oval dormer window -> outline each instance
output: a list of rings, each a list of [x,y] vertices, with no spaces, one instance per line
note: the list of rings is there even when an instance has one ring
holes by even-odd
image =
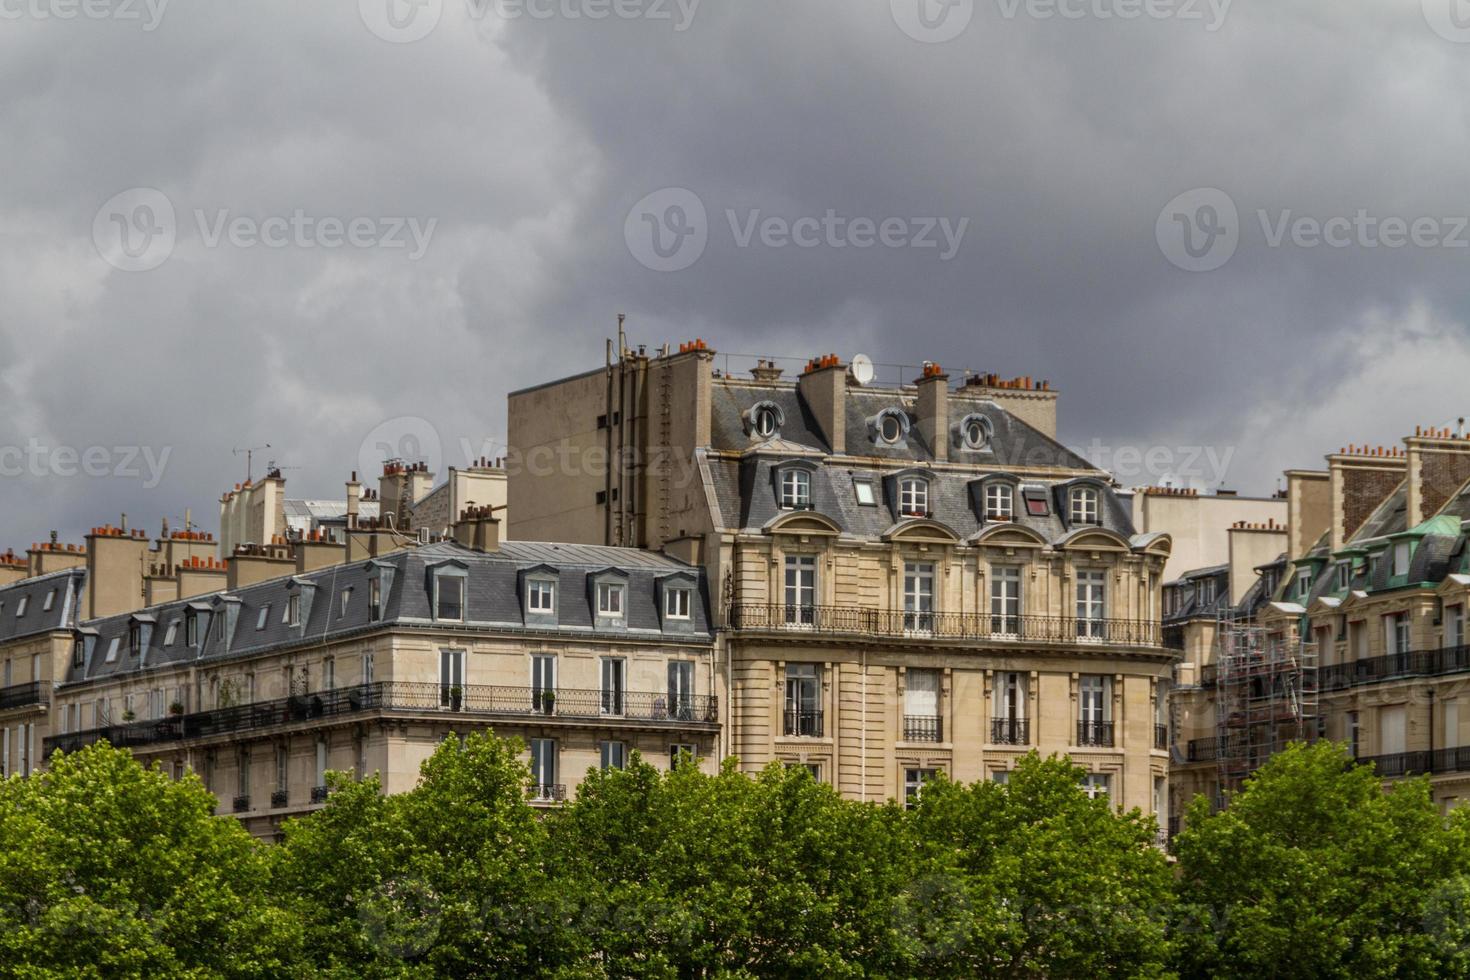
[[[960,440],[965,450],[976,451],[984,450],[988,446],[990,439],[990,422],[985,417],[977,414],[972,414],[965,417],[961,422],[959,428]]]
[[[779,424],[776,413],[771,407],[762,407],[755,413],[755,428],[758,435],[764,438],[768,438],[775,435],[779,428]]]
[[[891,444],[897,443],[903,437],[903,428],[902,421],[896,412],[887,412],[882,415],[879,424],[879,434],[883,442]]]

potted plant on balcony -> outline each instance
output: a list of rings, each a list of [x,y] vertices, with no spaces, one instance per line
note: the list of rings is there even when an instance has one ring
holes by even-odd
[[[170,714],[176,717],[181,716],[185,713],[185,705],[180,701],[176,700],[171,703],[169,708]]]
[[[128,709],[123,712],[122,719],[125,722],[130,722],[134,721],[136,716],[134,711]]]
[[[458,686],[451,686],[447,692],[450,710],[457,712],[461,710],[462,702],[462,689]]]
[[[549,715],[553,713],[556,699],[556,695],[554,691],[550,690],[543,690],[540,695],[541,701],[541,709],[545,714]]]

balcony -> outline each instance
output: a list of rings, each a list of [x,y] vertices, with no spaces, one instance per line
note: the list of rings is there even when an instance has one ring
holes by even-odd
[[[1154,744],[1156,749],[1167,750],[1169,741],[1168,736],[1168,725],[1154,725]]]
[[[905,715],[903,721],[903,737],[905,741],[914,742],[942,742],[942,719],[938,716],[914,715]]]
[[[566,787],[561,784],[534,784],[529,788],[528,795],[533,802],[558,802],[566,799]]]
[[[133,748],[275,729],[280,726],[369,714],[441,714],[514,722],[557,720],[639,724],[667,727],[714,726],[718,723],[717,697],[684,695],[671,698],[661,693],[624,692],[611,703],[619,713],[604,712],[604,692],[597,690],[557,690],[553,692],[534,688],[468,685],[452,689],[436,683],[381,682],[146,721],[128,723],[49,737],[43,742],[46,755],[57,749],[70,752],[105,738],[115,747]]]
[[[1082,746],[1105,747],[1112,747],[1114,743],[1114,736],[1113,723],[1104,721],[1079,721],[1077,725],[1077,745]]]
[[[247,812],[250,808],[250,795],[240,795],[235,797],[232,802],[232,812],[237,813]]]
[[[1214,737],[1191,739],[1187,744],[1187,762],[1211,762],[1216,761],[1218,754],[1218,739]]]
[[[329,787],[325,785],[312,786],[310,800],[312,804],[322,804],[326,802],[329,794]]]
[[[810,737],[819,738],[823,736],[823,712],[819,710],[801,710],[789,709],[784,712],[783,735],[790,737]]]
[[[1372,765],[1382,778],[1394,778],[1408,775],[1427,774],[1431,775],[1470,772],[1470,747],[1455,747],[1435,750],[1424,750],[1361,758],[1356,761],[1365,764]]]
[[[1344,690],[1358,686],[1413,677],[1425,677],[1470,672],[1470,646],[1450,646],[1383,655],[1320,667],[1318,671],[1318,688],[1322,692]]]
[[[761,604],[736,604],[728,608],[730,629],[745,631],[813,631],[826,633],[899,638],[916,634],[935,639],[1005,643],[1051,643],[1055,644],[1104,643],[1126,646],[1161,647],[1161,627],[1158,621],[1037,616],[996,616],[980,613],[966,613],[885,611],[852,605],[836,606]]]
[[[277,809],[286,807],[288,804],[288,792],[283,789],[274,790],[271,796],[271,807]]]
[[[1003,745],[1029,745],[1029,721],[1022,719],[993,719],[991,723],[991,743]]]
[[[26,684],[7,686],[0,689],[0,710],[47,704],[49,700],[49,686],[38,681]]]

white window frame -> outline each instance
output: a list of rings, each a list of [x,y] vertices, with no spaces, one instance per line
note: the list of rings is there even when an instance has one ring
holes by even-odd
[[[1080,786],[1083,792],[1091,799],[1106,798],[1111,804],[1112,798],[1112,784],[1111,773],[1088,773],[1083,776]]]
[[[786,555],[784,561],[783,595],[784,601],[784,619],[787,627],[811,628],[815,626],[818,595],[817,566],[815,555]]]
[[[177,620],[172,620],[166,628],[163,646],[168,647],[172,646],[176,638],[179,624]]]
[[[258,614],[256,629],[258,631],[264,630],[267,624],[270,611],[270,604],[261,607]]]
[[[290,626],[300,626],[300,594],[296,592],[288,593],[283,615],[283,624]]]
[[[905,767],[904,774],[904,803],[905,809],[911,809],[916,806],[922,793],[923,785],[937,777],[940,769],[929,767]]]
[[[853,484],[856,502],[859,506],[872,507],[877,505],[876,495],[873,483],[869,480],[854,480]]]
[[[553,615],[556,610],[556,582],[550,578],[538,577],[527,580],[526,595],[527,611],[532,614],[543,615]]]
[[[807,470],[795,467],[789,467],[781,471],[780,482],[780,505],[782,509],[805,509],[811,506],[811,475]]]
[[[48,612],[52,610],[57,590],[53,588],[47,592],[43,604],[43,612]]]
[[[368,582],[369,596],[369,622],[375,622],[381,620],[382,608],[382,587],[380,578],[375,576],[370,578]]]
[[[623,657],[601,657],[599,661],[599,710],[601,715],[619,717],[625,715],[627,710],[627,687],[628,665],[627,659]]]
[[[669,750],[669,767],[672,772],[676,767],[681,754],[686,752],[692,764],[697,764],[697,755],[696,746],[691,743],[671,743]]]
[[[931,562],[906,562],[904,566],[904,631],[927,633],[934,629],[934,604],[935,564]]]
[[[23,595],[19,597],[16,608],[15,617],[18,619],[23,617],[27,611],[29,600],[29,595]]]
[[[990,439],[989,422],[983,415],[971,414],[961,419],[959,432],[962,445],[964,449],[974,452],[982,451],[988,446]],[[973,436],[972,430],[978,430],[978,437]]]
[[[880,442],[889,445],[895,445],[903,439],[904,433],[904,427],[903,420],[897,412],[890,410],[881,414],[877,421],[877,435]],[[894,429],[894,434],[889,435],[889,427],[890,423]]]
[[[467,592],[466,585],[466,576],[442,571],[434,574],[433,617],[436,622],[465,622]],[[445,594],[444,587],[447,582],[452,582],[458,593],[459,603],[459,616],[443,616],[443,599]]]
[[[1107,571],[1095,569],[1080,569],[1075,572],[1076,578],[1076,632],[1079,639],[1098,642],[1104,638],[1107,609]]]
[[[780,420],[775,408],[768,405],[762,405],[755,410],[752,421],[755,434],[760,437],[768,439],[777,435],[780,430]]]
[[[691,599],[692,590],[686,587],[670,587],[664,591],[665,618],[673,620],[690,620],[692,604]]]
[[[1010,483],[996,481],[985,485],[985,519],[990,520],[1014,520],[1014,503],[1015,489]]]
[[[990,633],[1013,636],[1020,634],[1023,612],[1022,568],[1014,565],[1003,566],[997,565],[990,568],[990,594],[991,614]]]
[[[929,481],[921,477],[904,477],[900,479],[899,508],[901,517],[927,517],[929,513]]]
[[[545,738],[533,738],[529,740],[530,765],[533,782],[533,800],[548,801],[554,798],[557,774],[557,744],[555,739]]]
[[[1394,577],[1407,576],[1409,572],[1412,550],[1411,543],[1407,541],[1400,541],[1393,544],[1392,567],[1392,573]]]
[[[620,740],[607,740],[600,743],[600,768],[605,771],[610,769],[621,770],[626,769],[627,761],[627,744]]]
[[[621,619],[625,616],[626,598],[626,586],[620,582],[598,582],[597,587],[597,614],[600,618]]]
[[[1073,487],[1069,495],[1069,521],[1075,525],[1100,525],[1100,492],[1095,486]]]

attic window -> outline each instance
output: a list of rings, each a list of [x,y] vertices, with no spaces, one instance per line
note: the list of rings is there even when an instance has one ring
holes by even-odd
[[[464,617],[464,576],[441,571],[435,575],[435,619],[442,621],[462,621]]]
[[[1044,517],[1049,516],[1050,510],[1048,501],[1045,492],[1039,489],[1027,489],[1022,491],[1025,503],[1027,515],[1033,517]]]
[[[256,630],[263,630],[267,624],[270,610],[270,605],[265,605],[260,610],[258,616]]]
[[[1088,524],[1095,525],[1099,523],[1099,494],[1097,489],[1093,487],[1076,487],[1071,491],[1069,499],[1069,519],[1074,524]]]
[[[287,601],[283,616],[283,620],[286,625],[295,626],[300,625],[300,597],[299,593],[292,593],[287,596]]]
[[[1350,570],[1350,564],[1347,562],[1340,562],[1336,567],[1336,591],[1343,591],[1347,590],[1349,586]]]
[[[56,594],[56,590],[54,588],[47,592],[43,605],[43,611],[51,611],[53,607],[54,601]]]
[[[871,481],[863,480],[855,480],[853,484],[857,503],[861,506],[876,506],[876,499],[873,485]]]
[[[170,622],[165,634],[164,642],[163,643],[164,647],[168,647],[172,646],[176,639],[178,628],[178,621],[176,620]]]
[[[886,409],[879,415],[876,426],[878,441],[890,445],[898,443],[905,435],[907,428],[907,417],[897,409]]]
[[[1014,513],[1014,489],[1010,484],[1002,482],[993,482],[986,485],[985,490],[985,518],[989,520],[1010,520]]]
[[[624,585],[613,583],[600,583],[597,587],[597,611],[599,616],[605,617],[622,618],[624,605]]]
[[[25,615],[28,605],[29,595],[22,595],[18,601],[15,615],[17,619],[21,618]]]
[[[345,618],[349,609],[352,589],[349,587],[343,589],[340,594],[339,614],[338,619]]]
[[[811,505],[811,474],[805,470],[794,468],[788,468],[781,473],[780,506],[784,509],[805,509]]]
[[[928,481],[918,477],[910,477],[902,480],[900,484],[900,513],[905,516],[923,517],[928,515],[928,496],[929,488]]]
[[[116,661],[118,655],[120,643],[120,637],[113,636],[110,641],[105,658],[105,663],[111,663]]]
[[[959,425],[959,436],[963,448],[970,451],[981,451],[988,447],[990,439],[990,421],[980,414],[971,414],[962,419]]]
[[[775,409],[769,406],[761,406],[754,412],[754,429],[757,435],[763,438],[770,438],[778,432],[780,427],[779,418]]]
[[[1395,577],[1408,575],[1409,569],[1411,549],[1410,543],[1405,541],[1395,543],[1393,554],[1393,569],[1392,573]]]
[[[186,613],[185,620],[185,644],[191,647],[197,646],[198,638],[198,617],[195,611],[191,610]]]
[[[1296,593],[1299,598],[1306,598],[1310,592],[1312,581],[1312,575],[1310,569],[1305,568],[1298,571],[1295,584],[1296,588]]]
[[[85,640],[79,636],[74,641],[72,665],[76,668],[82,668],[85,663]]]
[[[141,638],[142,632],[140,623],[134,622],[130,624],[128,634],[130,655],[137,655],[141,649]]]

